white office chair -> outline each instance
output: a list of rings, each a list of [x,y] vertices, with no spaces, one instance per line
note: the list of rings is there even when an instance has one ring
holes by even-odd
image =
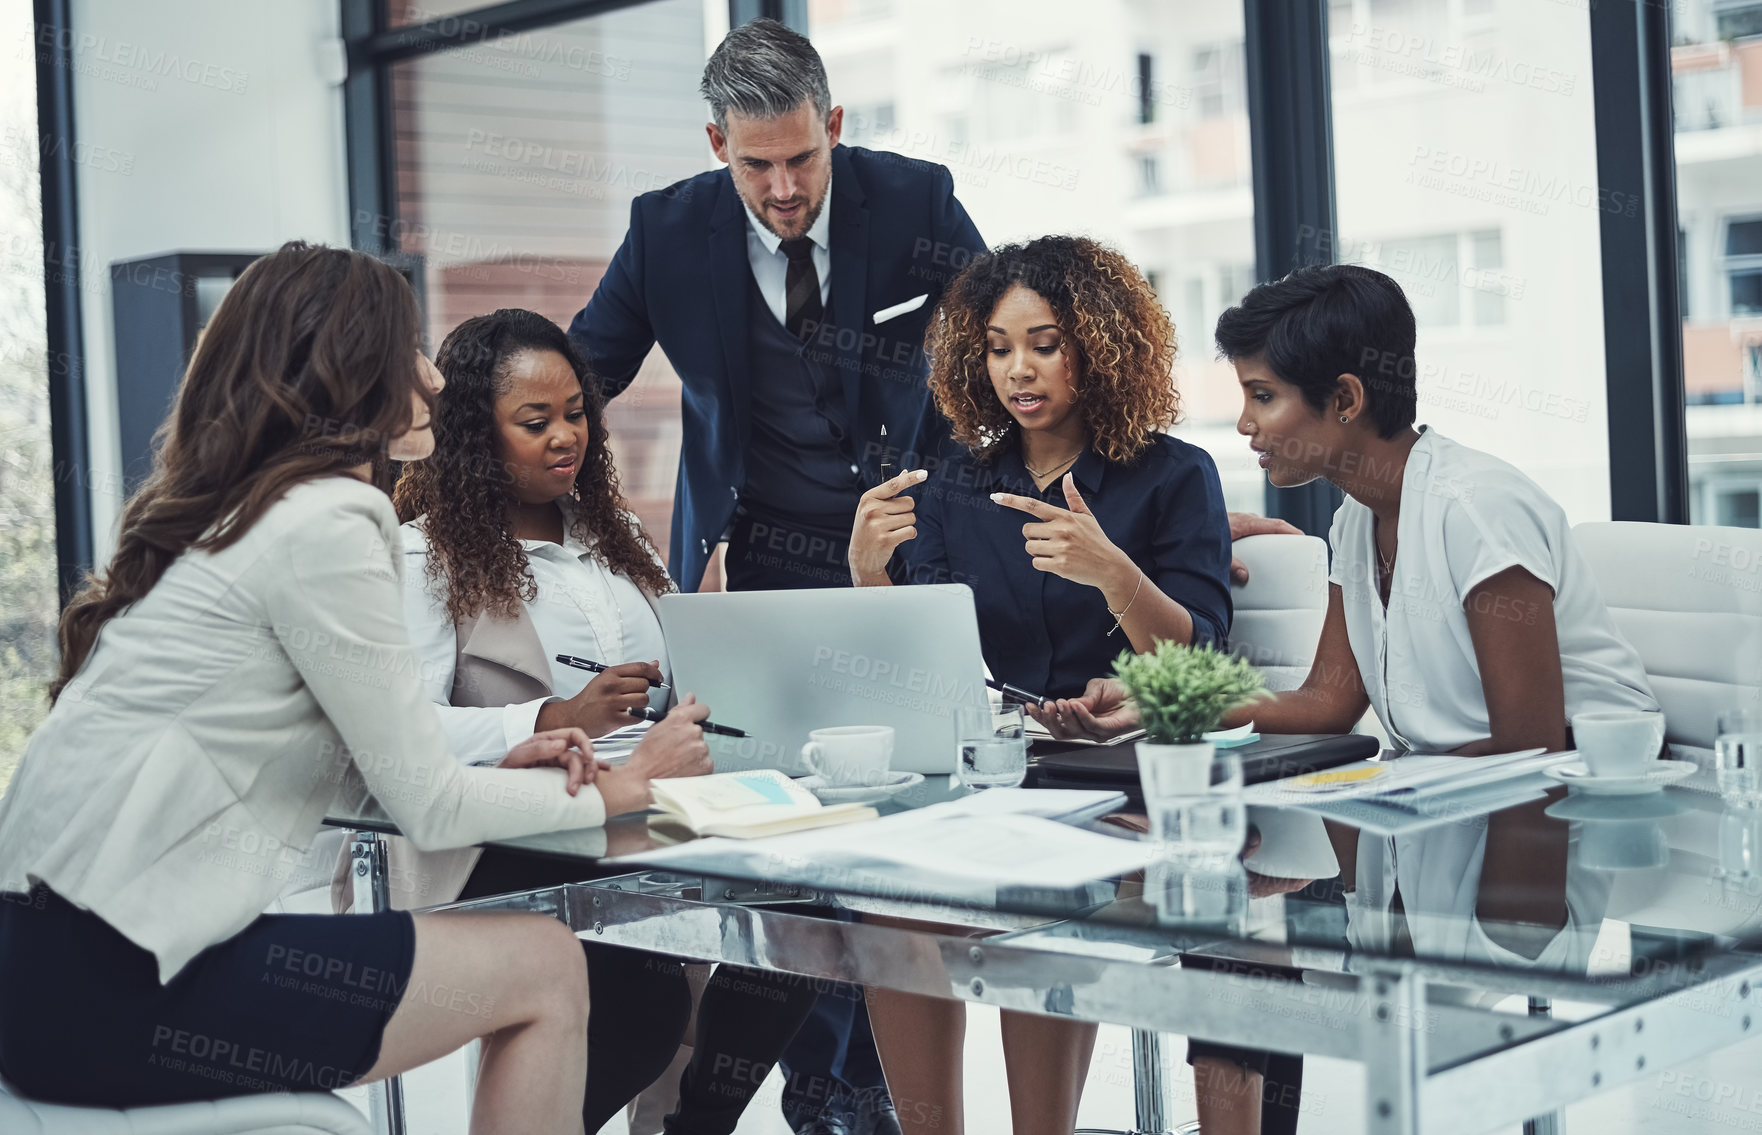
[[[1233,551],[1249,570],[1249,583],[1233,589],[1234,614],[1229,641],[1230,651],[1249,660],[1261,672],[1270,691],[1297,689],[1307,677],[1324,623],[1328,599],[1327,580],[1327,544],[1320,538],[1304,535],[1258,535],[1235,542]]]
[[[1654,693],[1665,713],[1667,742],[1683,756],[1699,756],[1713,747],[1717,714],[1726,709],[1756,704],[1762,680],[1762,530],[1621,522],[1580,523],[1573,531],[1619,629],[1638,652]]]
[[[326,1093],[266,1094],[184,1104],[121,1109],[36,1103],[13,1094],[10,1087],[0,1082],[0,1131],[10,1135],[373,1135],[373,1127],[358,1110],[339,1097]]]
[[[1762,530],[1605,521],[1578,525],[1573,531],[1618,626],[1635,648],[1666,716],[1666,737],[1675,755],[1708,766],[1720,710],[1758,703],[1762,685]],[[1693,801],[1695,810],[1663,821],[1671,854],[1667,871],[1617,872],[1609,899],[1608,915],[1633,924],[1709,934],[1736,933],[1755,924],[1762,900],[1743,888],[1725,887],[1719,880],[1720,811],[1716,802]]]
[[[1232,588],[1234,614],[1227,649],[1251,662],[1261,672],[1269,691],[1296,689],[1307,677],[1325,620],[1327,604],[1327,547],[1325,541],[1308,535],[1258,535],[1235,542],[1233,552],[1250,571],[1247,585]],[[1135,1126],[1128,1132],[1081,1128],[1076,1135],[1171,1135],[1166,1076],[1169,1057],[1161,1034],[1135,1028],[1132,1032],[1135,1110]]]

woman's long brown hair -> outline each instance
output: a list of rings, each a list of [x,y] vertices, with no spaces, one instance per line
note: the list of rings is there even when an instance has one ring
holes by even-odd
[[[648,537],[628,511],[610,449],[598,380],[563,331],[543,315],[524,309],[504,309],[466,320],[447,335],[435,357],[446,384],[436,401],[434,421],[435,450],[429,459],[405,467],[393,495],[402,521],[423,517],[429,543],[428,578],[446,598],[448,616],[457,624],[487,611],[502,618],[514,617],[522,602],[537,598],[537,585],[511,521],[514,479],[499,457],[495,403],[507,387],[508,365],[523,352],[553,352],[565,359],[581,384],[589,440],[573,486],[574,534],[599,561],[653,595],[673,589]]]
[[[190,549],[218,551],[240,539],[275,501],[302,482],[383,460],[389,444],[413,425],[413,393],[430,398],[417,365],[421,322],[411,287],[394,269],[364,253],[292,242],[250,264],[225,296],[199,339],[169,417],[156,435],[153,470],[124,508],[117,548],[104,572],[90,577],[59,620],[60,670],[49,691],[53,700],[80,669],[104,624],[147,594],[176,559]]]

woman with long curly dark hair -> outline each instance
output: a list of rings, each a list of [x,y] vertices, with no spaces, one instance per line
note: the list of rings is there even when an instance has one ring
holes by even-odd
[[[466,761],[494,753],[511,736],[569,725],[596,737],[633,722],[625,710],[666,703],[668,666],[654,599],[673,587],[657,553],[621,495],[596,379],[558,325],[530,310],[504,309],[461,322],[444,340],[436,359],[447,385],[434,406],[435,451],[428,461],[406,468],[393,493],[403,524],[405,618],[454,754]],[[583,941],[595,1011],[590,1023],[583,1128],[591,1133],[658,1078],[676,1056],[693,1007],[686,974],[676,959]],[[698,1008],[697,1040],[668,1130],[694,1135],[730,1132],[758,1085],[736,1071],[774,1063],[814,1001],[815,989],[801,978],[723,966],[709,981]],[[496,849],[400,863],[410,848],[393,842],[393,880],[426,886],[424,893],[395,889],[393,905],[426,905],[579,881],[579,871]],[[597,676],[556,660],[558,654],[587,658],[609,667]]]
[[[1206,453],[1163,432],[1178,419],[1173,326],[1141,274],[1120,253],[1082,237],[1048,236],[978,256],[950,285],[927,333],[932,393],[964,451],[930,469],[909,470],[864,494],[848,559],[856,585],[962,582],[973,588],[984,655],[994,678],[1044,698],[1073,697],[1123,648],[1116,630],[1140,652],[1167,638],[1188,644],[1221,643],[1230,627],[1230,528],[1215,467]],[[960,1131],[964,1005],[870,988],[868,1008],[889,1084],[897,1097],[928,1102],[945,1130]],[[1015,1133],[1067,1133],[1073,1128],[1095,1034],[1093,1026],[1005,1011],[1002,1026]],[[896,549],[905,563],[889,574]]]
[[[888,563],[898,549],[911,582],[964,582],[973,586],[986,662],[997,679],[1048,698],[1077,696],[1126,644],[1141,652],[1166,639],[1197,645],[1224,642],[1230,623],[1230,531],[1215,464],[1204,451],[1166,434],[1181,408],[1171,372],[1176,351],[1172,324],[1140,272],[1120,253],[1084,237],[1048,236],[979,256],[952,282],[927,335],[932,393],[965,451],[931,469],[909,470],[863,496],[850,548],[851,575],[858,586],[889,584]]]
[[[476,628],[523,621],[532,624],[546,649],[542,667],[550,689],[509,716],[508,729],[579,726],[595,737],[632,722],[625,709],[665,703],[665,652],[652,599],[673,588],[658,554],[622,498],[596,382],[560,327],[530,310],[504,309],[460,323],[444,340],[436,360],[451,389],[436,405],[434,458],[405,471],[393,492],[405,533],[407,612],[415,646],[434,663],[428,676],[437,695],[452,693],[455,645],[465,649]],[[442,712],[461,756],[492,749],[504,732],[502,716],[440,696],[456,709]],[[608,663],[610,668],[596,676],[553,660],[559,652]]]

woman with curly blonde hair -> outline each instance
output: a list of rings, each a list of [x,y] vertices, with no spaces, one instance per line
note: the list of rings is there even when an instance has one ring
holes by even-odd
[[[1230,626],[1230,530],[1216,468],[1208,454],[1163,432],[1178,419],[1180,404],[1171,373],[1176,351],[1173,326],[1143,276],[1122,254],[1085,237],[1047,236],[979,256],[952,282],[927,335],[931,391],[964,449],[934,469],[910,470],[867,492],[860,503],[848,561],[858,586],[891,584],[888,566],[897,548],[902,558],[894,573],[909,582],[965,582],[973,587],[986,661],[996,679],[1049,698],[1077,696],[1124,646],[1116,630],[1139,652],[1166,638],[1195,645],[1223,642]]]
[[[1123,647],[1116,629],[1140,652],[1165,638],[1195,644],[1223,642],[1230,623],[1230,532],[1218,475],[1208,454],[1162,432],[1178,418],[1173,327],[1142,275],[1119,253],[1086,238],[1051,236],[1003,247],[976,259],[951,283],[927,335],[935,400],[965,449],[931,469],[910,470],[864,494],[848,555],[855,584],[965,582],[973,588],[984,655],[993,677],[1043,698],[1076,697]],[[870,988],[869,1014],[904,1129],[961,1135],[963,1007],[960,1003]],[[1094,1026],[1006,1010],[1001,1021],[1015,1135],[1070,1135],[1095,1039]],[[904,561],[888,571],[896,548]]]

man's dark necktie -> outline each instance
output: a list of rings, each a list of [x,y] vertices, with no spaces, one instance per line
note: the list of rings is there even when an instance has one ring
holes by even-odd
[[[790,334],[799,339],[813,332],[821,321],[823,314],[820,282],[813,258],[814,242],[806,236],[781,240],[781,247],[788,258],[786,283],[785,327]]]

